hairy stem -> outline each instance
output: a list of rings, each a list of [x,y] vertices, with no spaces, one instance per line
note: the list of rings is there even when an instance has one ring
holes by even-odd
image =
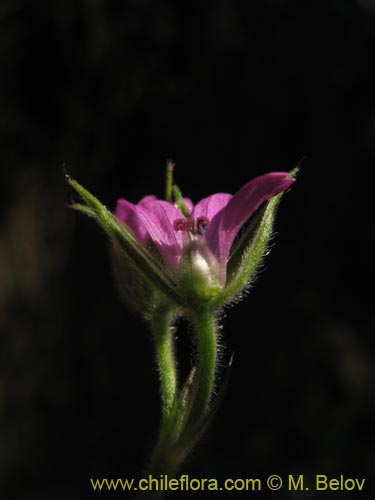
[[[174,458],[171,452],[174,441],[173,432],[175,419],[173,411],[176,405],[177,389],[177,375],[173,337],[173,328],[172,323],[174,319],[173,309],[167,306],[159,308],[154,314],[151,322],[155,340],[156,353],[159,371],[162,408],[162,418],[158,440],[146,470],[142,476],[147,479],[150,475],[159,480],[161,474],[166,474],[172,477],[175,473],[176,467]],[[160,500],[165,497],[166,492],[160,490],[150,491],[139,492],[136,496],[134,500]]]
[[[214,386],[217,360],[217,344],[216,321],[214,313],[210,310],[202,310],[194,313],[192,319],[196,329],[198,357],[198,371],[194,399],[189,417],[189,421],[194,423],[198,419],[203,416],[207,409],[209,404]]]
[[[194,384],[190,384],[191,389],[191,399],[189,404],[185,407],[180,427],[178,439],[174,447],[174,454],[178,463],[182,463],[197,443],[204,433],[210,420],[212,408],[210,408],[210,404],[215,384],[215,379],[217,363],[217,353],[218,349],[217,340],[217,328],[216,317],[213,311],[208,309],[194,311],[189,315],[195,327],[197,340],[197,375]]]
[[[159,371],[161,389],[162,409],[162,415],[163,421],[167,419],[171,412],[175,400],[177,388],[177,378],[176,365],[173,341],[173,328],[171,325],[173,318],[173,314],[170,308],[164,307],[155,313],[152,322],[152,326],[155,339],[156,353]]]
[[[166,201],[171,202],[172,202],[172,195],[173,175],[174,164],[171,160],[167,160],[166,171],[166,182],[165,197]]]
[[[210,310],[198,310],[190,313],[190,317],[196,329],[197,343],[197,375],[194,381],[195,368],[190,374],[181,393],[177,395],[175,370],[171,370],[171,364],[175,368],[172,343],[171,326],[172,315],[166,313],[155,316],[153,323],[155,332],[162,390],[163,408],[163,418],[158,441],[151,458],[145,477],[151,475],[155,478],[159,478],[162,474],[171,478],[175,476],[183,461],[201,437],[206,427],[206,423],[209,416],[209,405],[214,387],[217,361],[217,339],[215,314]],[[161,500],[167,492],[159,491],[149,491],[138,494],[137,499]],[[171,374],[175,374],[171,380]]]

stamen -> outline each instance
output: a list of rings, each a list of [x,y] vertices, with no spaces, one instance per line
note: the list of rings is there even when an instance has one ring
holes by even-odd
[[[194,219],[190,217],[184,218],[178,218],[173,222],[173,226],[174,230],[178,231],[182,231],[191,233],[195,235],[203,235],[210,221],[207,217],[203,216]]]
[[[185,230],[190,232],[194,232],[194,220],[190,217],[189,216],[186,220]]]
[[[203,235],[206,229],[209,224],[209,220],[208,218],[204,216],[201,216],[196,219],[196,230],[198,234]]]
[[[180,218],[178,219],[176,219],[173,223],[173,228],[177,231],[185,231],[186,229],[186,219]]]

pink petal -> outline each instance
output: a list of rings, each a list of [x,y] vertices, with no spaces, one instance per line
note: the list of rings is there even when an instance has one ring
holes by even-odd
[[[143,198],[140,201],[137,205],[142,206],[147,208],[152,207],[153,203],[156,201],[162,201],[164,200],[160,200],[154,195],[148,195]],[[189,212],[192,212],[194,205],[190,198],[183,198],[183,200],[182,200]],[[181,213],[180,211],[180,215],[181,217]]]
[[[157,199],[158,198],[154,195],[147,195],[141,199],[137,205],[140,206],[146,207],[150,207]]]
[[[148,239],[148,233],[146,228],[139,217],[138,213],[139,207],[131,203],[124,199],[119,199],[117,202],[115,212],[115,216],[128,227],[136,239],[143,245],[145,245]]]
[[[148,207],[138,206],[138,215],[143,225],[147,230],[149,235],[155,244],[167,264],[175,274],[177,270],[178,266],[183,251],[184,243],[183,235],[181,231],[176,231],[173,227],[174,221],[182,217],[181,213],[173,204],[160,200],[156,200]]]
[[[232,195],[224,193],[218,193],[207,197],[201,200],[194,208],[192,213],[192,217],[195,218],[203,216],[208,218],[210,222],[217,213],[223,209],[227,205],[229,201],[232,197]]]
[[[290,174],[283,172],[276,172],[257,177],[243,186],[230,200],[220,213],[219,211],[216,216],[208,227],[205,236],[210,247],[222,265],[226,263],[232,244],[240,229],[259,207],[263,202],[285,190],[296,180],[287,176]]]

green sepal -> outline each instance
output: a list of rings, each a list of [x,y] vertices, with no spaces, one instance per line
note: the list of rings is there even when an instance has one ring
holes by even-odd
[[[126,305],[136,313],[140,313],[146,320],[150,321],[155,310],[159,308],[161,303],[165,301],[165,295],[161,293],[159,289],[148,280],[144,280],[143,275],[139,273],[137,266],[119,246],[116,241],[109,247],[110,258],[116,286],[121,299],[126,303]],[[92,218],[96,219],[96,213],[89,207],[79,204],[72,204],[72,208]]]
[[[193,366],[187,378],[177,396],[175,399],[168,421],[164,426],[162,439],[166,439],[171,447],[174,447],[179,438],[191,408],[191,406],[196,380],[196,367]],[[179,461],[176,457],[176,461],[179,462]]]
[[[233,361],[233,354],[229,360],[225,373],[222,379],[222,383],[213,403],[200,417],[197,421],[196,419],[189,420],[189,411],[191,408],[187,407],[185,410],[185,424],[176,443],[175,444],[173,453],[177,456],[179,461],[182,462],[202,437],[205,433],[217,412],[223,400],[229,381],[231,369]],[[188,379],[187,387],[191,390],[189,386],[193,381]],[[192,401],[189,401],[190,407]]]
[[[252,284],[263,258],[266,254],[273,234],[273,225],[277,209],[284,192],[282,192],[267,201],[254,217],[250,221],[245,231],[239,239],[233,250],[227,264],[227,282],[222,294],[218,298],[215,302],[222,305],[238,300],[241,296],[242,292]],[[298,166],[289,173],[291,177],[295,176],[298,171]]]
[[[165,295],[152,283],[148,280],[144,279],[143,275],[139,272],[138,268],[132,259],[120,248],[117,242],[110,246],[109,250],[115,283],[120,297],[130,309],[144,317],[147,321],[151,321],[154,313],[165,299]]]
[[[80,196],[87,205],[73,204],[72,208],[85,214],[95,219],[100,226],[110,238],[117,242],[121,249],[133,263],[135,267],[142,275],[143,279],[149,282],[168,297],[174,303],[179,304],[183,303],[181,296],[178,292],[176,284],[168,273],[163,268],[162,262],[136,240],[124,224],[119,221],[100,201],[84,188],[76,181],[67,176],[66,178],[68,183]]]
[[[233,358],[233,354],[229,361],[219,390],[212,405],[203,412],[198,419],[194,418],[190,420],[192,406],[194,398],[194,392],[196,388],[196,367],[192,368],[174,404],[167,423],[165,423],[158,444],[158,452],[162,451],[161,455],[166,454],[171,462],[178,468],[202,437],[206,431],[217,412],[223,399],[228,385]]]

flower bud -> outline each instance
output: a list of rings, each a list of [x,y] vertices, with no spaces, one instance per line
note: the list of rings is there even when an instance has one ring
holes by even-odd
[[[202,238],[193,238],[186,247],[184,255],[182,256],[178,272],[178,281],[181,293],[184,298],[194,303],[206,302],[220,294],[222,290],[222,285],[220,281],[220,272],[219,265],[215,257],[209,249]]]

